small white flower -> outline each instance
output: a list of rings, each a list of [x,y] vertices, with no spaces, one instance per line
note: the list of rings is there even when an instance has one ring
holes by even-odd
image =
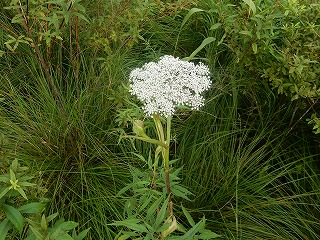
[[[203,91],[208,90],[211,84],[209,68],[202,63],[196,65],[190,62],[184,61],[169,55],[164,55],[157,63],[153,62],[147,63],[140,68],[137,68],[132,71],[129,78],[130,84],[130,93],[137,96],[138,99],[144,102],[143,109],[148,117],[157,114],[167,117],[173,115],[177,106],[188,106],[193,109],[197,110],[204,105],[204,99],[201,95]]]

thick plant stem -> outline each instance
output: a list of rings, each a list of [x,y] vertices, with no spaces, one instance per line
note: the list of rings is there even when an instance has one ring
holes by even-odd
[[[163,127],[161,123],[160,116],[158,115],[154,115],[153,117],[155,124],[159,141],[169,147],[165,148],[162,148],[161,153],[162,155],[165,172],[165,181],[166,185],[167,193],[169,197],[168,213],[169,217],[173,215],[173,210],[172,205],[173,205],[171,193],[170,177],[170,173],[169,162],[170,161],[169,154],[169,150],[171,135],[171,124],[172,116],[167,116],[166,136],[165,136]]]
[[[169,199],[168,212],[169,216],[171,216],[173,215],[173,211],[172,206],[173,205],[172,200],[171,191],[169,165],[170,156],[169,153],[169,148],[167,149],[163,149],[164,153],[164,159],[165,175],[165,179],[167,191],[168,196],[169,194]],[[170,146],[171,130],[171,124],[172,116],[168,116],[167,118],[167,122],[166,131],[167,129],[166,138],[166,145]]]

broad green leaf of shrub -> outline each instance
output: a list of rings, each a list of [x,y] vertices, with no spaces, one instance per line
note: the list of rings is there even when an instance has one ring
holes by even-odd
[[[8,218],[5,218],[0,224],[0,240],[5,240],[7,235],[8,231],[13,228],[13,224],[11,222]]]
[[[24,224],[24,219],[21,213],[15,208],[9,205],[5,204],[2,207],[2,208],[5,213],[7,217],[20,233],[22,232]]]

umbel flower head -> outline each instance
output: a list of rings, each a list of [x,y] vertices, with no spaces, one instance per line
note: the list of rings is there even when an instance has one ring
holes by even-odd
[[[177,106],[188,106],[192,109],[197,110],[204,105],[204,98],[200,95],[209,88],[211,84],[209,68],[202,63],[196,65],[191,62],[184,61],[169,55],[165,55],[157,62],[151,62],[147,63],[140,68],[137,68],[132,71],[129,78],[130,84],[130,93],[135,96],[144,103],[143,109],[147,116],[151,116],[154,114],[158,114],[162,116],[167,117],[174,114]]]

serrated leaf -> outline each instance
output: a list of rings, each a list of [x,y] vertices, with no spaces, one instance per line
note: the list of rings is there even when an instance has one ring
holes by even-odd
[[[5,213],[7,217],[20,233],[22,232],[24,224],[24,219],[20,212],[15,208],[9,205],[4,204],[2,207],[2,208]]]
[[[194,8],[190,9],[190,10],[183,20],[181,24],[181,27],[179,28],[182,28],[192,15],[195,13],[204,11],[204,10],[197,8]]]

